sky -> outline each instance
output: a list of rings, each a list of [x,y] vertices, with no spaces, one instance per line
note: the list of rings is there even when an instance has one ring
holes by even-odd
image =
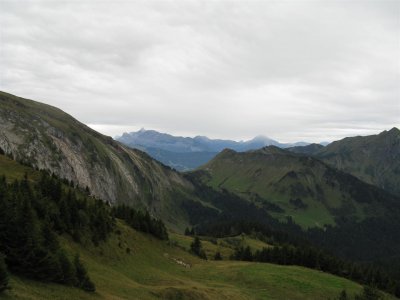
[[[194,1],[190,0],[170,1],[48,0],[44,1],[30,0],[8,1],[0,0],[0,90],[59,107],[82,122],[107,135],[114,136],[144,128],[186,136],[205,135],[212,138],[249,139],[257,135],[263,135],[285,142],[305,141],[314,142],[337,140],[346,136],[374,134],[400,125],[400,1],[333,0],[225,1]]]

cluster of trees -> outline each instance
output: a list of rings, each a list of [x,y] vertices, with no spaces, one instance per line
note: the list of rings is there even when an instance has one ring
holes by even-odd
[[[207,256],[204,250],[203,249],[201,241],[198,237],[199,236],[195,236],[195,232],[193,228],[190,231],[189,228],[186,228],[185,231],[185,235],[188,236],[194,236],[194,239],[190,246],[190,252],[203,259],[207,260]],[[217,250],[214,256],[214,260],[221,260],[223,259],[221,254],[220,251]]]
[[[112,212],[115,217],[123,220],[130,226],[135,229],[152,235],[159,239],[163,240],[167,240],[169,239],[167,230],[162,220],[151,217],[148,212],[142,213],[144,212],[139,211],[125,205],[113,207]]]
[[[34,186],[34,193],[35,197],[32,204],[39,218],[49,223],[50,227],[60,234],[66,233],[71,235],[77,243],[89,239],[97,246],[101,241],[105,241],[115,226],[115,221],[110,212],[110,208],[105,202],[89,197],[89,190],[81,191],[77,197],[76,189],[73,189],[73,182],[69,183],[70,187],[63,185],[61,180],[54,176],[50,176],[43,171],[41,178]]]
[[[46,187],[38,184],[33,187],[29,184],[27,177],[20,181],[15,181],[9,185],[3,175],[0,179],[0,252],[5,255],[5,264],[11,272],[30,278],[45,281],[49,281],[76,286],[88,291],[95,291],[95,286],[89,278],[85,268],[78,256],[72,262],[60,246],[55,232],[56,228],[62,228],[66,231],[79,228],[72,227],[72,223],[66,223],[63,208],[68,210],[72,202],[64,207],[60,205],[63,198],[68,198],[70,193],[62,189],[57,192],[57,199],[55,199],[55,186],[47,185],[54,194],[43,191]],[[7,271],[1,271],[5,266],[0,267],[0,282],[0,286],[7,286]],[[52,182],[45,173],[40,183]],[[87,229],[83,225],[82,230]]]
[[[400,296],[400,283],[394,280],[380,269],[370,266],[353,263],[339,259],[320,250],[310,247],[297,247],[289,245],[283,245],[279,246],[275,246],[252,252],[250,247],[241,247],[236,250],[232,258],[238,260],[249,261],[266,262],[283,265],[297,265],[319,270],[350,279],[363,284],[376,286],[378,288]]]

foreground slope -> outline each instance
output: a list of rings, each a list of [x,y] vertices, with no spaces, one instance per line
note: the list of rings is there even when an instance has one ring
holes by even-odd
[[[96,294],[89,294],[77,289],[54,284],[39,283],[13,276],[11,283],[13,289],[6,293],[5,299],[154,299],[324,299],[338,295],[343,288],[353,294],[359,292],[361,288],[358,284],[336,276],[300,267],[290,266],[280,266],[271,264],[224,261],[219,262],[199,260],[182,250],[128,228],[122,223],[118,223],[118,234],[113,234],[108,242],[97,247],[83,247],[76,244],[67,239],[63,239],[63,244],[70,253],[79,252],[97,288]],[[191,266],[186,267],[178,263],[180,261]],[[125,250],[129,248],[130,254]]]
[[[0,91],[0,148],[15,159],[39,169],[45,169],[84,188],[88,187],[93,195],[111,203],[125,203],[148,210],[153,214],[161,217],[174,226],[180,226],[185,223],[185,213],[179,210],[171,201],[170,193],[180,190],[191,190],[191,184],[178,173],[154,160],[144,153],[138,150],[131,149],[91,129],[57,108],[37,102],[17,97]]]
[[[364,181],[375,185],[395,194],[400,195],[400,130],[395,127],[388,131],[384,131],[377,135],[350,137],[332,143],[313,154],[320,159],[334,167],[349,173],[359,178]]]

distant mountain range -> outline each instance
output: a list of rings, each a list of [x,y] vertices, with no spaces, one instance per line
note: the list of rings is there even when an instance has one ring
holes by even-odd
[[[211,139],[205,136],[187,137],[174,136],[169,134],[163,133],[153,130],[148,130],[142,129],[136,132],[125,133],[121,136],[115,139],[130,147],[139,149],[144,151],[154,158],[169,166],[181,171],[190,170],[194,169],[206,163],[210,160],[218,153],[227,148],[240,152],[251,150],[259,149],[266,146],[274,146],[282,148],[297,147],[309,145],[305,142],[289,143],[281,143],[277,141],[261,135],[247,141],[238,141],[218,139]]]
[[[301,155],[312,156],[324,162],[333,167],[351,174],[368,183],[373,184],[394,194],[400,195],[400,130],[396,127],[376,135],[349,137],[331,143],[311,144],[304,142],[292,143],[282,143],[264,136],[259,136],[247,141],[239,141],[212,139],[203,136],[189,137],[179,137],[151,130],[142,129],[136,132],[126,133],[116,139],[129,147],[141,149],[157,160],[180,171],[189,171],[204,165],[225,149],[229,149],[239,152],[244,152],[259,149],[270,146],[281,148]]]

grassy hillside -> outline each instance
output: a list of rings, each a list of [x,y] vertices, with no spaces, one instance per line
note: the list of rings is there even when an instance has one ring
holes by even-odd
[[[214,159],[203,167],[196,173],[199,179],[215,189],[225,189],[261,207],[277,218],[284,219],[288,216],[292,217],[295,222],[305,228],[314,227],[321,227],[335,224],[335,217],[344,217],[360,221],[369,216],[383,216],[388,208],[384,206],[396,200],[388,194],[358,180],[354,177],[336,170],[314,158],[296,154],[274,147],[267,147],[260,150],[240,153],[229,150],[225,150]]]
[[[315,153],[316,157],[343,171],[350,173],[366,182],[376,185],[392,193],[400,195],[400,130],[397,128],[392,128],[391,130],[383,132],[377,135],[352,137],[346,138],[332,143]]]
[[[127,227],[122,223],[118,223],[118,234],[114,233],[108,242],[97,247],[83,247],[74,243],[66,238],[62,238],[62,244],[72,254],[78,251],[98,289],[95,294],[86,293],[80,290],[55,284],[40,283],[17,277],[12,277],[11,284],[13,289],[7,292],[4,299],[159,299],[317,299],[325,299],[336,296],[343,288],[352,293],[360,292],[361,287],[351,281],[320,272],[300,267],[279,266],[270,264],[223,261],[219,262],[199,260],[177,247],[170,246],[166,243],[137,232]],[[182,261],[190,265],[189,269],[176,262]],[[126,252],[129,247],[130,253]]]

